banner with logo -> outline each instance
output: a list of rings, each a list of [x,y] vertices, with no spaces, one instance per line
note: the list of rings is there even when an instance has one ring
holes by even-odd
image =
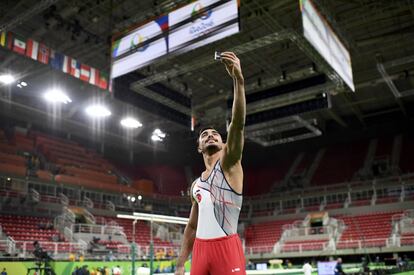
[[[75,59],[55,51],[44,44],[33,40],[34,39],[26,39],[16,35],[11,32],[0,32],[0,46],[4,47],[16,53],[27,57],[38,62],[49,65],[52,68],[63,72],[90,84],[98,87],[102,89],[111,91],[111,90],[108,74],[100,71],[87,65],[81,63]]]
[[[173,11],[129,32],[128,34],[112,42],[112,63],[111,78],[115,78],[140,68],[169,53],[176,52],[185,52],[240,32],[239,21],[238,0],[232,0],[222,1],[216,0],[199,0]]]
[[[167,38],[161,38],[149,43],[144,42],[150,40],[157,36],[161,35],[168,25],[168,17],[164,17],[160,18],[161,20],[152,21],[139,28],[121,39],[115,41],[112,47],[112,57],[116,60],[112,63],[111,76],[113,78],[125,74],[145,65],[157,58],[164,55],[168,52]]]
[[[170,31],[169,36],[169,51],[172,52],[179,50],[182,52],[188,51],[202,46],[239,32],[238,9],[238,5],[236,0],[230,1],[210,9],[206,9],[207,6],[213,4],[218,1],[201,0],[169,13],[169,21],[171,26],[176,26],[183,22],[183,25]],[[201,13],[201,16],[195,16]],[[216,49],[220,51],[221,49]]]
[[[312,0],[300,0],[300,5],[302,16],[302,20],[304,36],[326,61],[338,74],[349,87],[353,91],[355,91],[350,53],[337,36],[324,17],[319,13]]]
[[[112,271],[114,267],[119,267],[121,271],[121,274],[131,274],[132,270],[132,266],[131,261],[69,261],[69,256],[67,261],[52,261],[50,264],[56,274],[61,275],[72,275],[78,269],[85,268],[83,269],[89,271],[82,274],[97,274],[97,269],[101,269],[103,268],[108,270],[106,274],[113,274]],[[36,262],[28,261],[16,261],[12,262],[1,262],[0,267],[1,271],[5,270],[9,275],[40,274],[35,272],[34,268],[37,267]],[[154,261],[154,267],[162,270],[177,264],[176,262],[169,260],[161,260],[159,261]],[[137,260],[135,263],[136,273],[134,274],[138,274],[139,268],[143,266],[150,266],[150,261]],[[191,267],[190,261],[185,261],[185,268],[188,273]],[[50,253],[52,257],[52,259],[54,254]],[[79,255],[75,255],[77,259]],[[27,271],[31,268],[31,272]]]

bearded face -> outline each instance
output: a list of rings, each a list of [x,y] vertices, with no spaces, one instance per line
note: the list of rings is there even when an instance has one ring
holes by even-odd
[[[200,133],[198,142],[199,146],[198,147],[198,151],[201,153],[207,152],[212,153],[219,151],[223,148],[223,143],[221,135],[214,129],[207,129]]]

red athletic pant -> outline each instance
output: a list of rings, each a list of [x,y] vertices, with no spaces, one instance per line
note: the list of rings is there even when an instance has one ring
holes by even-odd
[[[190,275],[242,275],[246,274],[245,267],[245,259],[240,239],[237,233],[229,236],[212,239],[200,239],[196,238],[194,243],[192,256],[191,269]]]

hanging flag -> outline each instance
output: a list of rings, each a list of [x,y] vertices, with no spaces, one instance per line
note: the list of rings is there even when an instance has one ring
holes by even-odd
[[[71,58],[65,55],[63,61],[62,71],[69,74],[71,70]]]
[[[50,58],[50,66],[54,69],[58,70],[62,70],[64,59],[64,55],[59,53],[52,49],[51,51]]]
[[[6,39],[7,33],[5,32],[1,32],[0,37],[0,45],[3,47],[5,47],[6,43]]]
[[[13,45],[13,51],[19,54],[25,55],[26,46],[26,42],[22,39],[16,37],[14,40]]]
[[[46,45],[42,44],[39,45],[38,61],[42,63],[47,64],[49,63],[50,50]]]
[[[192,116],[191,119],[191,131],[194,131],[195,129],[196,120],[195,116]]]
[[[90,78],[90,67],[84,64],[81,64],[80,75],[80,79],[84,81],[87,81],[88,82]]]
[[[71,61],[70,74],[75,77],[78,78],[80,77],[80,64],[77,60],[73,59]]]
[[[118,40],[114,42],[113,42],[111,50],[112,54],[112,58],[114,58],[118,56],[118,51],[121,39]]]
[[[99,70],[94,68],[90,68],[90,76],[89,83],[93,85],[98,85],[98,84],[100,77]]]
[[[101,72],[98,85],[101,89],[107,89],[108,83],[108,75],[106,73],[102,72]]]
[[[113,91],[113,80],[111,77],[109,80],[108,89],[111,94]]]
[[[28,39],[27,43],[26,52],[26,56],[27,56],[35,60],[37,60],[38,54],[39,44],[38,42],[31,39]]]
[[[1,32],[0,39],[0,45],[9,49],[12,49],[13,41],[12,37],[12,33],[3,31],[5,32]]]

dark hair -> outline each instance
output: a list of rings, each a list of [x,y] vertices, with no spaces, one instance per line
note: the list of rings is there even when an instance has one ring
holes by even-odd
[[[199,138],[204,131],[210,129],[216,130],[214,127],[210,126],[205,126],[207,127],[202,127],[200,130],[198,134],[198,138],[196,139],[200,139]]]
[[[227,137],[226,133],[225,135],[224,135],[218,131],[215,127],[211,126],[205,126],[207,127],[202,127],[199,131],[196,142],[198,147],[199,145],[199,140],[202,133],[206,130],[211,129],[217,131],[220,135],[223,142],[225,142],[225,140]]]

